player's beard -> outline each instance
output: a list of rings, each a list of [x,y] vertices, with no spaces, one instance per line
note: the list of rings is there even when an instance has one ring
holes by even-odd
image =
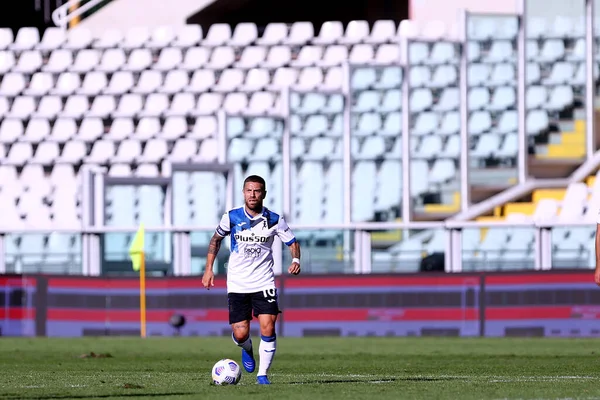
[[[262,210],[262,201],[258,200],[256,200],[256,201],[253,205],[246,201],[246,207],[250,210],[254,212],[258,212]]]

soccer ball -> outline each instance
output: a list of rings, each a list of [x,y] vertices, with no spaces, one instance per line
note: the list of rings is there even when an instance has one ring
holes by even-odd
[[[212,376],[213,382],[217,385],[235,385],[241,380],[242,374],[240,367],[236,362],[230,359],[222,359],[215,364],[212,369]]]

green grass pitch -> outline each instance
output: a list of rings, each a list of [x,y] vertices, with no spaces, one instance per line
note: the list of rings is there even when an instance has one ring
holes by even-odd
[[[0,399],[191,399],[371,399],[600,399],[600,364],[598,340],[575,339],[383,338],[279,338],[277,354],[271,372],[272,386],[259,386],[254,383],[256,374],[244,374],[239,386],[221,387],[212,385],[210,375],[212,365],[221,358],[232,358],[240,363],[240,351],[228,338],[102,338],[49,339],[1,338],[0,343]],[[109,353],[111,357],[101,358],[80,357],[91,352],[98,354]]]

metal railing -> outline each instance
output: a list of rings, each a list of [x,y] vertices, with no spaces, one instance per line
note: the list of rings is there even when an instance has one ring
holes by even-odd
[[[69,1],[56,8],[52,13],[52,20],[56,26],[65,29],[69,28],[69,23],[74,20],[82,17],[87,12],[95,7],[107,2],[107,0],[90,0],[81,5],[82,0],[69,0]],[[77,7],[72,11],[73,7]]]

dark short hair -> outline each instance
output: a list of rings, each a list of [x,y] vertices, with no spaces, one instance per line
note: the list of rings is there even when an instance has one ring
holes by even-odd
[[[244,181],[244,186],[245,188],[245,184],[248,182],[258,183],[263,185],[263,188],[266,192],[266,184],[265,180],[261,177],[257,175],[249,175]]]

